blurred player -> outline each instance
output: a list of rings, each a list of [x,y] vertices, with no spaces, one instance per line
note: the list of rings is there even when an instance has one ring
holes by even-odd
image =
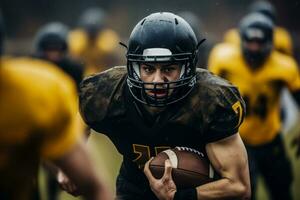
[[[69,31],[68,27],[61,23],[57,22],[53,22],[45,25],[39,30],[35,37],[34,50],[34,57],[48,61],[54,64],[61,69],[68,75],[73,79],[79,89],[79,85],[83,78],[83,66],[73,60],[69,57],[68,52],[69,48],[67,39]],[[54,200],[58,198],[58,185],[55,177],[48,173],[47,180],[47,185],[48,187],[47,192],[48,196],[48,200]]]
[[[85,70],[84,74],[85,76],[103,71],[115,65],[120,65],[119,61],[122,54],[118,51],[122,50],[119,44],[120,39],[117,33],[113,30],[107,27],[107,13],[100,8],[93,7],[85,10],[79,18],[78,26],[79,27],[69,33],[69,46],[71,56],[84,64]],[[95,145],[91,147],[100,153],[102,158],[106,157],[107,164],[103,170],[109,180],[116,178],[116,173],[120,166],[121,161],[120,156],[111,142],[106,136],[99,134],[99,136],[95,138]],[[105,162],[100,159],[100,163]],[[113,180],[110,184],[114,184]]]
[[[299,104],[300,86],[300,80],[298,68],[295,60],[290,57],[273,50],[273,22],[267,17],[259,13],[248,14],[241,22],[239,30],[242,41],[241,47],[225,43],[218,45],[214,48],[210,56],[209,61],[210,70],[216,74],[230,81],[238,87],[246,103],[247,112],[245,120],[240,129],[240,133],[248,151],[253,198],[255,194],[256,181],[257,173],[260,172],[264,178],[272,199],[292,199],[290,188],[292,181],[292,174],[291,165],[286,153],[281,135],[280,110],[280,94],[282,89],[287,86]]]
[[[184,200],[234,198],[246,199],[250,194],[250,184],[246,151],[238,133],[238,128],[243,119],[244,102],[240,97],[237,89],[224,80],[210,74],[206,69],[196,69],[198,49],[203,40],[199,44],[192,29],[184,19],[171,13],[163,12],[152,14],[146,17],[137,24],[130,35],[127,55],[127,67],[116,67],[85,79],[81,85],[80,96],[80,105],[81,113],[85,121],[91,128],[108,136],[123,156],[123,161],[117,181],[117,199],[124,200],[186,199]],[[165,179],[165,175],[161,180],[154,179],[146,166],[145,171],[147,178],[143,172],[145,163],[159,152],[175,146],[187,146],[203,152],[210,160],[215,169],[220,173],[221,178],[213,182],[194,188],[190,188],[183,190],[177,190],[172,178],[161,185],[161,181]],[[167,172],[166,176],[170,176],[170,165],[166,165]],[[172,187],[168,187],[170,183]]]
[[[289,33],[285,28],[278,26],[276,26],[274,32],[274,48],[278,51],[285,54],[290,55],[294,54],[293,53],[293,47],[291,35]],[[276,11],[274,7],[270,2],[266,1],[255,1],[250,7],[250,12],[256,13],[260,13],[266,16],[271,19],[273,23],[276,24]],[[235,44],[240,45],[240,39],[238,31],[235,27],[226,32],[224,37],[224,41],[227,42]]]
[[[6,60],[2,60],[0,56],[0,102],[1,111],[0,118],[0,200],[22,200],[33,199],[33,191],[35,190],[37,179],[36,180],[38,164],[42,160],[46,160],[51,161],[61,168],[80,187],[79,191],[88,199],[98,200],[105,199],[112,199],[105,186],[96,175],[78,130],[76,114],[77,112],[75,87],[72,81],[55,67],[42,61],[23,58]],[[3,44],[3,24],[0,18],[0,44]]]
[[[194,14],[193,12],[189,11],[183,11],[178,13],[179,17],[180,16],[188,22],[194,31],[198,41],[201,39],[199,38],[208,38],[203,44],[199,50],[198,59],[198,67],[202,68],[207,69],[208,56],[210,51],[213,46],[212,39],[211,37],[209,38],[209,34],[203,30],[206,30],[203,28],[205,28],[199,17]]]
[[[85,11],[81,16],[79,20],[78,28],[70,32],[69,38],[70,52],[73,57],[80,60],[84,63],[86,69],[85,74],[90,74],[102,71],[118,63],[119,59],[117,50],[119,46],[118,44],[120,39],[116,32],[106,27],[106,13],[102,9],[98,8],[90,8]]]
[[[53,22],[48,24],[47,24],[41,28],[38,32],[35,37],[34,56],[41,59],[49,61],[55,64],[72,78],[75,82],[78,87],[83,78],[83,66],[73,60],[69,58],[69,54],[68,37],[69,29],[64,24],[57,22]]]

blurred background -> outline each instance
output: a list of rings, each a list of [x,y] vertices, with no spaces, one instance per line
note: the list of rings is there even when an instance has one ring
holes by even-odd
[[[225,0],[221,1],[211,0],[153,0],[149,1],[133,0],[112,0],[108,1],[92,0],[37,0],[28,0],[24,1],[14,0],[0,0],[0,7],[5,21],[6,29],[5,54],[20,56],[33,54],[35,47],[36,34],[42,26],[53,21],[60,22],[68,26],[69,29],[74,31],[81,26],[80,22],[83,12],[87,9],[95,7],[100,8],[105,12],[105,16],[101,22],[106,30],[111,30],[109,37],[113,44],[104,45],[103,52],[113,54],[113,58],[106,62],[101,62],[102,67],[101,70],[106,69],[115,65],[126,65],[125,50],[118,42],[121,41],[126,44],[131,31],[137,22],[152,12],[167,11],[177,13],[185,11],[190,11],[197,15],[200,34],[197,36],[207,39],[206,45],[210,46],[223,40],[224,33],[229,29],[237,26],[241,18],[248,13],[248,6],[255,1],[249,0]],[[113,189],[121,158],[114,147],[105,136],[98,134],[92,134],[88,142],[92,156],[97,166],[99,166],[99,174],[104,177]],[[299,61],[300,31],[300,0],[271,0],[277,11],[277,25],[284,27],[288,30],[292,37],[294,57]],[[293,169],[295,174],[293,186],[293,193],[296,200],[300,200],[300,160],[296,160],[293,149],[291,149],[289,144],[293,135],[297,133],[300,129],[296,123],[290,123],[284,130],[285,140],[293,165]],[[47,190],[45,178],[48,175],[41,170],[40,187],[42,199],[47,199]],[[260,181],[258,195],[260,199],[268,199],[268,195],[264,189],[263,182]],[[59,199],[74,199],[69,195],[59,192]],[[73,57],[80,58],[80,56],[76,57],[76,45],[71,46],[70,51],[74,50]],[[94,69],[84,74],[86,75],[100,70]],[[206,65],[205,58],[201,64]],[[70,35],[69,41],[73,39]],[[108,41],[105,36],[104,41]],[[100,167],[104,163],[105,167]],[[109,45],[113,45],[110,49]]]
[[[164,0],[153,0],[149,1],[131,0],[115,0],[105,1],[87,0],[83,1],[79,0],[66,0],[62,1],[56,0],[29,0],[25,1],[11,0],[1,0],[0,4],[6,23],[8,37],[7,46],[7,53],[12,53],[17,54],[28,53],[31,47],[30,44],[34,35],[39,28],[46,23],[53,21],[59,21],[64,23],[71,27],[77,27],[79,16],[86,9],[94,6],[100,7],[107,12],[106,24],[117,32],[125,42],[129,35],[134,25],[143,17],[153,12],[164,11],[169,11],[177,13],[186,10],[194,12],[201,20],[204,27],[203,29],[206,36],[220,42],[223,34],[226,30],[237,25],[242,16],[248,12],[248,7],[252,0],[231,0],[219,1],[203,0],[199,1],[195,0],[178,0],[174,1]],[[300,25],[298,20],[300,17],[299,6],[300,8],[300,1],[296,0],[271,0],[278,12],[278,24],[284,26],[293,34],[297,35],[299,39]]]

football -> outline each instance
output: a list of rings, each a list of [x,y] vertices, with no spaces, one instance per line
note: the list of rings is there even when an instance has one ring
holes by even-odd
[[[155,178],[159,179],[163,176],[164,172],[164,168],[165,160],[169,159],[173,167],[172,172],[172,177],[178,189],[195,187],[213,181],[214,171],[210,164],[208,159],[204,155],[203,153],[191,148],[183,147],[177,147],[173,149],[169,149],[159,153],[149,164],[150,171]]]

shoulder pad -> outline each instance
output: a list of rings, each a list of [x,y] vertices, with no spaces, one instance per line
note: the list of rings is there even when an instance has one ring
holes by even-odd
[[[223,59],[227,57],[225,56],[229,56],[237,54],[239,51],[239,46],[229,43],[221,43],[217,45],[212,49],[211,54],[211,56],[219,58],[220,56]]]
[[[80,86],[79,96],[80,112],[85,122],[89,125],[96,123],[104,119],[108,115],[113,115],[115,112],[108,112],[109,108],[113,102],[120,100],[122,92],[122,86],[124,85],[127,72],[126,67],[114,67],[103,72],[91,76],[84,79]]]
[[[212,101],[205,101],[209,104],[213,104],[212,103],[221,105],[226,106],[226,104],[230,105],[236,101],[240,99],[241,99],[240,94],[237,88],[226,80],[209,72],[208,70],[201,69],[197,69],[197,80],[198,85],[197,89],[201,99],[203,95],[207,97],[214,98],[214,100]]]
[[[233,134],[237,132],[240,125],[242,123],[245,112],[245,104],[237,88],[229,83],[229,82],[219,77],[212,74],[208,70],[199,69],[197,72],[197,84],[195,89],[197,94],[192,98],[196,98],[198,103],[195,107],[197,113],[200,113],[201,117],[203,120],[205,132],[209,132],[211,138],[216,138],[225,133],[231,133]]]

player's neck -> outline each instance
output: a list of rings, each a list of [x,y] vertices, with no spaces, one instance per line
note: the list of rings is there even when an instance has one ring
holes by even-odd
[[[160,114],[165,108],[161,107],[156,107],[145,105],[144,104],[144,108],[145,108],[147,112],[153,116]]]

